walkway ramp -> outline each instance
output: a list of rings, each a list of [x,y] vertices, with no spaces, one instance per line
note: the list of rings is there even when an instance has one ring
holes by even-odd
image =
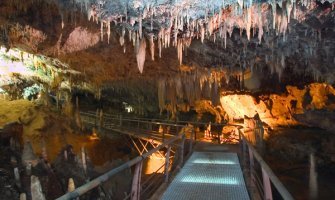
[[[226,200],[248,200],[250,199],[248,194],[243,175],[239,161],[236,153],[216,152],[194,152],[192,155],[171,183],[161,198],[164,200],[215,200],[219,199]]]

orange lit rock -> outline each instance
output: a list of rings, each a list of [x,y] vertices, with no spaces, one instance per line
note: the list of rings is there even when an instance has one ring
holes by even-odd
[[[335,90],[331,85],[316,83],[314,83],[309,86],[309,93],[312,98],[311,107],[313,109],[319,109],[330,108],[334,109],[334,102],[329,102],[331,104],[328,104],[328,100],[328,96],[335,96]]]
[[[233,95],[221,96],[221,104],[223,108],[228,115],[229,117],[229,121],[232,121],[234,119],[243,119],[245,115],[246,116],[250,118],[255,116],[258,113],[260,117],[265,123],[269,124],[270,120],[274,119],[273,118],[270,111],[267,106],[261,99],[259,103],[258,104],[255,98],[250,95],[238,95],[237,94]]]
[[[220,97],[222,107],[229,117],[230,121],[234,119],[242,119],[246,116],[251,118],[258,113],[262,121],[272,127],[281,126],[295,125],[309,122],[310,110],[322,110],[333,111],[335,108],[335,89],[330,85],[319,83],[314,83],[307,86],[303,89],[299,89],[293,86],[287,86],[287,93],[279,95],[277,94],[272,94],[268,96],[260,96],[258,102],[255,97],[245,94],[224,95]],[[299,118],[295,120],[294,115],[299,114]],[[322,128],[329,127],[323,123],[323,124]]]
[[[211,101],[207,100],[200,100],[195,102],[195,109],[198,114],[206,113],[206,112],[210,113],[215,116],[215,120],[217,123],[221,123],[223,121],[223,117],[225,113],[224,112],[218,105],[218,107],[214,107]]]
[[[306,92],[306,88],[305,88],[301,90],[294,86],[287,86],[286,89],[288,93],[292,96],[292,103],[294,108],[293,108],[295,113],[303,113],[304,111],[303,104],[303,100]],[[294,105],[295,103],[295,107]]]

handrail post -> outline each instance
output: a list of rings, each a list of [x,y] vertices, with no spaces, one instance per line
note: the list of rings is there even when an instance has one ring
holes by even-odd
[[[135,167],[134,175],[132,183],[131,200],[140,200],[141,186],[141,179],[142,165],[143,161],[138,162]]]
[[[165,160],[165,182],[167,183],[169,179],[169,170],[170,154],[171,148],[170,144],[167,148],[167,150]]]
[[[192,128],[190,139],[189,153],[192,153],[193,147],[193,138],[194,132],[194,128]]]
[[[249,158],[250,172],[251,183],[253,183],[254,179],[253,174],[254,162],[254,158],[252,150],[251,150],[249,146]]]
[[[185,134],[183,133],[181,142],[180,147],[180,159],[179,166],[182,167],[183,166],[184,152],[184,148],[185,138]]]
[[[99,131],[101,131],[104,126],[103,121],[103,111],[104,110],[100,109],[99,118]]]
[[[95,124],[94,124],[96,128],[98,126],[99,112],[99,108],[97,108],[95,116]]]
[[[196,133],[195,129],[196,131],[195,126],[193,126],[194,134],[194,141],[196,142],[197,141],[197,137]]]
[[[165,140],[165,130],[164,125],[161,125],[162,127],[163,132],[162,130],[163,143]]]
[[[119,118],[119,126],[122,127],[122,115],[120,115]]]
[[[247,145],[244,137],[242,137],[242,148],[243,162],[244,167],[246,164],[247,156],[246,153],[247,155],[246,151],[246,147]]]
[[[262,199],[269,200],[273,200],[272,194],[271,185],[270,179],[267,173],[262,166],[262,172],[263,182],[264,198]]]
[[[153,121],[152,119],[149,123],[149,128],[152,133],[153,130],[153,126],[151,125],[153,125],[152,121]]]

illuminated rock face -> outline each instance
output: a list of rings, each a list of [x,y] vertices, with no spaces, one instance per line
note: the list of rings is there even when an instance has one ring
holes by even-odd
[[[335,101],[334,102],[335,93],[334,89],[331,85],[314,83],[307,86],[303,89],[298,89],[297,87],[287,86],[287,94],[280,95],[274,94],[267,96],[262,96],[258,97],[259,100],[250,95],[227,95],[221,96],[221,105],[226,113],[227,113],[230,119],[243,119],[244,116],[251,117],[258,113],[262,121],[272,127],[292,125],[303,123],[307,123],[313,120],[311,113],[318,114],[316,112],[323,113],[325,118],[323,123],[317,121],[319,115],[315,115],[315,121],[313,125],[317,126],[318,122],[324,128],[333,130],[334,127],[325,121],[330,120],[325,116],[326,112],[330,112],[334,111]],[[331,117],[332,113],[328,116]]]

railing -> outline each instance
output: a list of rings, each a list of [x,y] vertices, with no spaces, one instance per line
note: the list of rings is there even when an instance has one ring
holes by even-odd
[[[159,122],[146,120],[142,120],[135,118],[125,118],[121,115],[97,115],[93,113],[89,113],[81,112],[80,114],[82,122],[83,122],[87,125],[90,125],[97,128],[103,128],[109,130],[120,131],[124,133],[126,132],[137,133],[138,136],[141,133],[145,133],[145,136],[152,137],[155,139],[160,139],[164,140],[172,136],[178,135],[183,129],[186,125],[174,124],[176,123]],[[189,133],[187,137],[191,137]],[[195,137],[195,135],[191,138]]]
[[[172,120],[153,118],[148,118],[134,117],[130,117],[120,114],[115,114],[103,113],[104,118],[105,117],[112,118],[119,118],[120,116],[125,119],[134,119],[144,121],[158,122],[165,123],[170,123],[184,125],[188,124],[195,125],[208,125],[208,123],[206,122],[187,121],[179,120]],[[99,116],[99,112],[89,111],[87,112],[82,112],[80,113],[90,114],[94,115]],[[225,123],[211,123],[212,126],[221,126]]]
[[[242,132],[240,127],[238,130],[240,138],[241,151],[242,153],[241,159],[242,157],[243,166],[248,169],[248,175],[250,179],[250,184],[257,188],[257,193],[261,195],[262,199],[269,200],[276,199],[293,200],[293,197],[291,195],[271,169],[266,163],[261,156],[256,150],[253,145],[250,144],[247,139]]]
[[[239,139],[241,147],[241,153],[242,151],[241,159],[244,168],[247,169],[248,177],[250,177],[250,183],[256,188],[258,193],[263,199],[270,200],[274,198],[279,199],[290,200],[294,198],[291,195],[283,185],[253,146],[249,142],[242,132],[242,126],[231,125],[239,128],[235,129],[238,131],[240,137]],[[83,121],[90,121],[92,125],[106,127],[111,127],[111,129],[119,128],[125,130],[140,131],[140,132],[145,130],[152,135],[158,134],[164,139],[164,135],[170,135],[174,141],[181,139],[178,133],[183,130],[184,126],[177,124],[165,123],[164,120],[157,122],[148,119],[130,118],[125,118],[120,115],[107,115],[109,114],[100,115],[99,119],[95,113],[81,113]],[[182,132],[183,138],[179,146],[182,153],[180,155],[182,162],[185,155],[185,132]],[[192,152],[192,143],[197,139],[193,128],[192,133],[189,137],[190,138],[188,154]],[[126,162],[128,168],[137,164],[141,161],[137,160],[129,162],[133,165],[129,166]],[[171,152],[171,148],[167,148],[165,156],[169,157]],[[169,167],[166,161],[160,169],[164,167],[165,172]],[[141,156],[145,156],[142,160],[160,149],[155,150],[150,154],[147,153]],[[199,125],[199,122],[186,122],[189,124]],[[116,173],[111,170],[109,178]],[[168,144],[164,143],[159,147],[161,149]],[[137,199],[132,196],[128,195],[127,198]],[[167,180],[169,175],[165,173],[165,178]],[[163,127],[163,131],[159,131],[159,127]],[[165,130],[172,130],[169,132]],[[136,159],[141,159],[141,157]]]
[[[147,137],[153,136],[162,139],[160,145],[133,159],[79,187],[75,190],[69,192],[58,198],[58,200],[75,199],[96,188],[101,188],[102,184],[121,172],[127,170],[131,169],[133,172],[132,186],[126,192],[124,199],[132,199],[136,200],[150,197],[160,184],[169,181],[170,173],[174,170],[182,167],[184,162],[184,158],[192,152],[194,137],[194,129],[187,135],[182,125],[166,123],[145,121],[134,119],[125,119],[121,117],[101,117],[97,119],[96,115],[92,113],[81,113],[82,121],[93,126],[99,126],[113,130],[118,130],[127,134],[135,134],[145,133]],[[161,155],[160,159],[164,159],[164,160],[154,173],[149,175],[145,175],[142,173],[143,165],[150,157],[156,155],[154,154]]]
[[[163,134],[163,138],[165,134],[176,135],[181,129],[187,125],[192,125],[194,130],[197,127],[207,128],[209,123],[202,122],[188,121],[176,121],[159,119],[139,118],[135,117],[135,118],[126,117],[122,115],[118,114],[109,114],[97,112],[87,111],[89,112],[80,112],[81,118],[85,123],[95,127],[102,127],[106,129],[114,129],[121,126],[123,127],[126,125],[134,130],[140,130],[142,125],[146,129],[151,128],[151,134]],[[220,143],[220,139],[221,131],[222,127],[226,125],[225,123],[211,123],[212,131],[213,133],[216,129],[218,142]],[[197,140],[198,136],[196,132],[194,132],[194,139]],[[160,126],[163,129],[159,130]],[[135,123],[141,123],[140,125]]]

